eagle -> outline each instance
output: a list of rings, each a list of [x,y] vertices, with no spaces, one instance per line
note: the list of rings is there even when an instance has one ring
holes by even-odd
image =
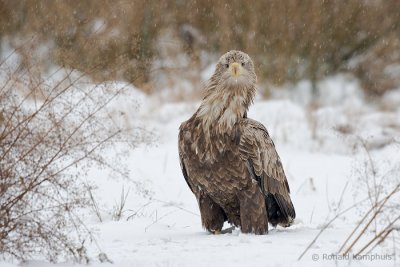
[[[208,231],[214,234],[220,234],[225,221],[241,229],[242,233],[268,234],[268,222],[273,226],[280,225],[286,227],[290,226],[295,218],[295,210],[290,197],[289,185],[279,156],[266,128],[259,122],[247,117],[247,111],[256,93],[256,76],[251,58],[244,52],[233,50],[221,56],[216,66],[214,73],[205,86],[205,95],[197,111],[186,121],[181,124],[179,129],[178,144],[180,163],[183,175],[190,189],[196,197],[200,211],[202,226]]]

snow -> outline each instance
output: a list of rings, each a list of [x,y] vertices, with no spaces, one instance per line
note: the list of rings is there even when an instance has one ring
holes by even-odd
[[[96,183],[98,188],[94,193],[99,205],[102,221],[89,210],[85,222],[94,232],[98,242],[89,244],[89,254],[92,260],[89,266],[287,266],[395,266],[394,257],[399,262],[399,252],[389,241],[375,252],[380,256],[397,253],[391,260],[352,259],[334,260],[334,255],[360,218],[360,213],[353,209],[330,224],[320,237],[299,262],[298,258],[327,222],[338,212],[349,207],[365,196],[366,192],[361,190],[357,170],[362,165],[363,151],[356,148],[356,136],[364,137],[373,149],[372,156],[385,164],[381,168],[382,173],[389,170],[400,161],[398,138],[400,119],[400,106],[392,104],[400,102],[400,94],[396,91],[382,98],[392,108],[385,110],[365,100],[357,82],[346,76],[334,76],[320,82],[319,103],[315,108],[310,108],[311,99],[307,94],[311,93],[309,81],[300,82],[302,98],[293,98],[293,88],[282,88],[269,100],[257,100],[250,109],[249,116],[264,123],[275,143],[291,187],[291,194],[297,215],[295,224],[289,228],[270,228],[269,235],[259,236],[241,233],[237,228],[231,234],[211,235],[202,229],[196,200],[182,177],[178,159],[177,142],[178,129],[181,122],[189,118],[199,105],[199,102],[162,103],[158,95],[147,96],[135,88],[121,82],[116,82],[111,86],[120,87],[128,86],[127,95],[116,100],[112,108],[116,117],[120,114],[119,123],[125,122],[132,126],[143,125],[157,133],[157,141],[150,145],[143,144],[132,151],[127,161],[130,171],[130,180],[118,180],[110,178],[103,170],[91,170],[88,180]],[[127,198],[122,217],[119,221],[113,220],[112,211],[120,200],[123,188]],[[40,261],[30,261],[25,266],[82,266],[72,262],[51,264]],[[349,125],[350,133],[346,134],[335,129]],[[104,256],[112,262],[100,263],[99,253]],[[12,267],[17,264],[2,262],[0,266]],[[372,231],[366,233],[365,240],[374,236]],[[203,74],[208,76],[211,69],[206,69]]]

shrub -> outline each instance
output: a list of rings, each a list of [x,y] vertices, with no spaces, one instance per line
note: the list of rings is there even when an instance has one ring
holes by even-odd
[[[88,261],[84,246],[93,239],[90,230],[84,224],[81,211],[90,204],[85,177],[88,170],[95,167],[112,170],[123,175],[125,171],[111,161],[122,154],[111,155],[105,151],[111,147],[118,147],[119,142],[127,143],[133,146],[138,142],[137,138],[129,135],[126,129],[117,126],[105,111],[114,98],[123,93],[124,88],[112,88],[102,85],[85,85],[83,75],[75,71],[66,71],[60,68],[44,80],[40,77],[32,75],[32,71],[25,69],[19,65],[15,69],[4,63],[0,67],[0,222],[0,253],[5,257],[11,257],[24,260],[34,257],[43,256],[52,261],[71,256],[78,261]]]

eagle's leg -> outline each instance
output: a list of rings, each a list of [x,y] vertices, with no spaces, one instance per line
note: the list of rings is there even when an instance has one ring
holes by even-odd
[[[241,230],[243,233],[247,233],[264,234],[268,233],[268,221],[267,212],[265,204],[265,200],[264,196],[259,187],[253,184],[249,189],[242,192],[240,196],[240,210]]]
[[[201,215],[202,224],[205,229],[210,232],[217,234],[221,232],[223,225],[226,220],[226,215],[222,208],[216,203],[207,195],[203,192],[200,192],[198,201]]]

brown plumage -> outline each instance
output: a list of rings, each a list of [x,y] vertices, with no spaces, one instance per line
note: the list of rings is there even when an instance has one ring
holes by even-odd
[[[207,230],[213,233],[219,233],[225,221],[241,227],[242,232],[249,233],[264,234],[268,232],[268,222],[275,226],[279,224],[283,226],[289,226],[295,218],[295,211],[289,195],[290,189],[279,157],[265,127],[260,123],[247,117],[247,110],[252,101],[255,94],[256,77],[252,60],[247,54],[239,51],[230,51],[222,56],[217,64],[215,72],[206,86],[206,94],[199,108],[190,119],[181,124],[179,134],[179,155],[183,175],[189,187],[197,198],[200,210],[202,223]]]

